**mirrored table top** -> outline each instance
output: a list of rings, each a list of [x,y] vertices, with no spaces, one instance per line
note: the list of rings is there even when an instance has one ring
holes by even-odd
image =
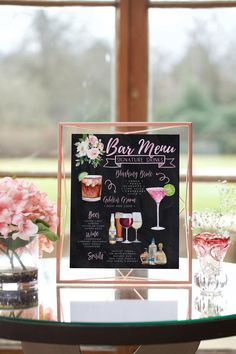
[[[173,342],[198,340],[222,337],[236,334],[236,317],[235,280],[236,264],[224,263],[224,269],[228,277],[228,282],[221,294],[202,295],[198,288],[194,286],[169,287],[159,286],[149,288],[129,287],[98,287],[60,286],[56,285],[55,266],[55,259],[44,259],[40,261],[38,291],[33,291],[30,297],[26,298],[22,297],[21,303],[17,306],[10,308],[0,309],[0,336],[4,338],[29,341],[40,340],[45,342],[79,344],[147,344]],[[198,262],[195,261],[193,274]]]

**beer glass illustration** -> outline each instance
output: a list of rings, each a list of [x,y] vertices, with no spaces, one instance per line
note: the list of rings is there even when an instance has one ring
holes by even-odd
[[[120,212],[116,212],[115,214],[115,218],[116,234],[116,241],[121,242],[123,241],[122,230],[122,226],[120,222],[121,214]]]

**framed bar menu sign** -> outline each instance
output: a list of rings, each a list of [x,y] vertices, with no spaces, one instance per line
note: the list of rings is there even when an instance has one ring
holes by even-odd
[[[66,282],[120,283],[130,281],[135,283],[172,282],[171,276],[174,282],[189,283],[191,276],[190,255],[191,228],[184,229],[184,245],[180,236],[183,225],[187,225],[191,201],[190,183],[191,179],[191,155],[189,151],[191,144],[190,123],[110,123],[62,123],[60,127],[59,142],[59,207],[61,242],[59,243],[57,281],[61,282],[63,268],[67,269]],[[180,183],[180,163],[182,167],[183,156],[187,156],[186,181],[183,181],[187,187],[184,197]],[[179,259],[186,248],[187,263],[184,267]],[[187,276],[185,280],[178,280],[174,273]],[[64,249],[68,250],[64,260],[69,259],[62,268]],[[66,204],[66,212],[62,210],[62,204]],[[69,170],[70,178],[66,174],[65,169]],[[61,192],[66,189],[66,193]]]
[[[179,136],[171,134],[167,135],[148,135],[136,134],[132,135],[116,134],[72,134],[71,171],[71,227],[70,260],[71,267],[94,268],[178,268],[179,264]]]

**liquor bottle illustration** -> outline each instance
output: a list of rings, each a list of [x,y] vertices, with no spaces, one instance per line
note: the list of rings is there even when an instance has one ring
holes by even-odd
[[[147,252],[147,248],[145,248],[143,253],[141,254],[140,255],[140,259],[142,264],[148,264],[149,258],[149,253]]]
[[[116,242],[116,233],[115,220],[114,213],[112,213],[110,219],[109,235],[109,243],[111,244],[115,244]]]
[[[163,243],[158,243],[158,251],[156,253],[155,263],[158,264],[166,264],[167,262],[167,258],[165,252],[163,250]]]
[[[149,246],[148,251],[149,255],[148,262],[149,265],[155,265],[156,254],[157,250],[157,245],[155,244],[155,240],[153,237],[151,244]]]

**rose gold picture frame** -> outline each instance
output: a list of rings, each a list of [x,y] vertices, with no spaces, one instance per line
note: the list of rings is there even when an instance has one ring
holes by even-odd
[[[192,122],[107,122],[93,123],[77,122],[65,123],[63,122],[59,124],[58,171],[58,210],[59,222],[58,231],[60,238],[57,243],[56,262],[56,280],[59,285],[73,285],[86,287],[103,286],[109,287],[120,286],[156,287],[162,285],[177,285],[175,286],[191,285],[192,281],[192,237],[191,226],[192,204]],[[71,138],[72,134],[178,134],[180,137],[180,184],[179,207],[179,224],[180,228],[179,237],[179,248],[180,252],[179,265],[179,269],[106,269],[70,268],[69,255],[70,234],[69,230],[70,226],[70,181],[71,145]]]

